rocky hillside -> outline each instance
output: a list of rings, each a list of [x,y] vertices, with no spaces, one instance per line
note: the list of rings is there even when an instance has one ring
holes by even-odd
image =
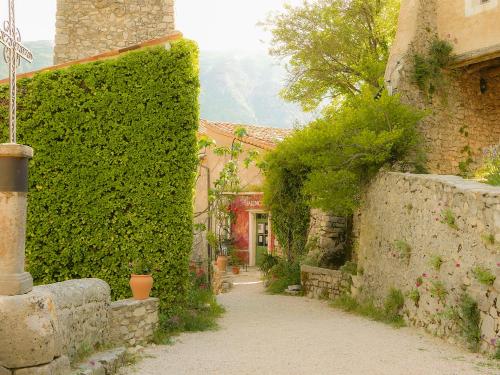
[[[264,125],[285,128],[304,123],[312,119],[312,115],[303,113],[297,105],[284,102],[279,96],[279,92],[285,83],[285,69],[269,56],[264,53],[253,54],[232,52],[201,52],[200,64],[202,88],[201,95],[201,117],[211,120]],[[52,59],[53,43],[49,41],[25,42],[25,44],[34,52],[35,60],[33,64],[22,63],[20,71],[24,72],[38,69],[52,65]],[[0,77],[7,77],[7,65],[2,62],[0,66]]]

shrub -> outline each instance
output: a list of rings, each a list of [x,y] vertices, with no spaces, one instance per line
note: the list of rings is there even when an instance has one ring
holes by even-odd
[[[358,273],[358,267],[356,263],[351,261],[347,261],[344,265],[340,267],[340,271],[347,274],[353,275],[357,275]]]
[[[485,267],[481,266],[476,266],[472,271],[474,276],[479,283],[486,285],[493,285],[496,279],[496,276],[492,274],[490,270]]]
[[[499,147],[495,146],[484,150],[484,156],[483,165],[478,169],[476,177],[480,178],[488,184],[496,186],[500,186],[500,158]]]
[[[267,276],[267,279],[269,283],[267,289],[268,293],[276,294],[283,293],[289,285],[296,285],[301,284],[300,266],[299,262],[290,262],[285,259],[280,259],[278,263],[271,268]]]
[[[393,288],[391,288],[387,297],[384,303],[384,309],[385,313],[391,320],[396,319],[400,316],[400,312],[404,305],[404,296],[401,290]]]
[[[407,263],[409,263],[411,256],[411,248],[409,244],[406,241],[402,240],[396,240],[395,243],[396,250],[397,250],[399,254],[399,258],[403,260]]]
[[[405,326],[405,322],[399,312],[400,308],[396,313],[394,313],[397,306],[402,306],[399,293],[397,293],[393,296],[389,295],[385,303],[388,308],[381,309],[376,306],[372,300],[360,302],[351,296],[346,294],[343,295],[331,301],[331,306],[337,308],[378,321],[385,323],[397,328]]]
[[[483,241],[486,245],[494,245],[495,243],[495,237],[494,235],[490,233],[491,234],[483,234],[481,237]]]
[[[496,346],[496,350],[493,356],[493,359],[498,360],[500,360],[500,342],[497,342]]]
[[[30,195],[26,251],[29,270],[37,283],[49,283],[75,278],[97,277],[109,282],[114,299],[129,297],[129,264],[141,256],[152,266],[155,280],[153,295],[160,298],[163,307],[184,302],[188,281],[188,266],[192,245],[192,203],[195,173],[197,164],[196,133],[198,126],[198,99],[199,87],[196,45],[184,40],[172,44],[170,51],[160,47],[131,52],[120,57],[39,74],[19,82],[18,114],[19,140],[33,147],[36,155],[30,163]],[[8,89],[3,85],[0,89],[0,117],[5,124],[7,117]]]
[[[459,323],[462,335],[465,339],[472,351],[478,351],[481,338],[481,320],[480,313],[477,302],[465,293],[461,298],[459,305]]]
[[[446,224],[451,228],[455,230],[458,230],[458,225],[457,227],[455,216],[452,210],[450,209],[443,209],[441,213],[441,223]]]
[[[446,296],[448,295],[448,292],[445,286],[442,281],[436,280],[435,280],[431,282],[430,291],[432,297],[437,298],[440,302],[444,304],[446,300]]]
[[[433,255],[430,260],[429,262],[432,268],[433,268],[437,271],[439,271],[444,261],[441,256],[437,255]]]
[[[418,289],[415,288],[408,292],[407,297],[411,300],[418,306],[420,299],[420,293]]]
[[[208,288],[207,283],[206,275],[191,273],[191,276],[185,305],[171,306],[167,309],[164,309],[160,315],[159,327],[155,333],[154,343],[159,344],[166,344],[170,343],[171,337],[176,335],[181,332],[192,332],[214,330],[218,328],[217,320],[225,311],[223,307],[218,304],[212,291]]]
[[[421,142],[416,126],[424,114],[402,103],[397,95],[391,96],[385,91],[379,95],[365,87],[361,93],[345,102],[339,110],[326,111],[324,117],[313,122],[305,128],[296,131],[277,146],[275,150],[268,153],[263,164],[266,180],[264,188],[266,204],[271,211],[274,230],[290,261],[294,255],[300,255],[304,252],[309,223],[309,214],[311,206],[339,216],[350,216],[359,205],[362,189],[384,165],[403,164],[409,169],[417,170],[422,164],[423,158],[420,148]]]
[[[452,53],[453,47],[449,42],[442,40],[436,39],[432,41],[426,56],[419,54],[413,54],[413,80],[424,93],[430,97],[437,91],[443,93],[447,83],[443,71],[445,68],[453,62],[454,58]]]
[[[263,272],[265,276],[267,276],[272,268],[279,263],[280,259],[279,257],[272,254],[270,254],[266,252],[262,257],[259,265],[259,269]]]

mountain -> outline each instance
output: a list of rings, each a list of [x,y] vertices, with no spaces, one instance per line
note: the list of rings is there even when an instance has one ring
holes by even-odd
[[[313,119],[313,114],[303,113],[298,105],[285,102],[279,96],[279,92],[285,84],[286,73],[285,68],[263,52],[254,54],[231,51],[224,52],[201,51],[200,58],[201,94],[201,117],[213,121],[217,121],[264,125],[285,128],[290,128],[295,125],[307,123]],[[39,69],[52,65],[53,42],[49,41],[25,42],[25,45],[32,50],[34,57],[34,64],[22,62],[19,72],[25,72]],[[0,77],[8,76],[7,65],[3,61],[0,65]]]
[[[37,41],[35,42],[22,42],[26,47],[31,50],[34,56],[34,60],[32,64],[28,63],[21,59],[21,65],[19,69],[19,73],[27,72],[44,68],[53,64],[53,51],[54,45],[52,41]],[[4,60],[2,56],[0,66],[0,77],[3,78],[8,77],[8,67]]]

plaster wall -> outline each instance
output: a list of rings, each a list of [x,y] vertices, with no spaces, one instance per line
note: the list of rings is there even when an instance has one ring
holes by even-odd
[[[390,92],[399,94],[403,102],[426,111],[428,115],[419,125],[424,147],[428,157],[428,170],[433,173],[451,174],[466,173],[474,170],[481,162],[485,148],[498,144],[500,139],[500,59],[491,59],[487,65],[475,64],[444,72],[445,80],[437,92],[431,95],[421,91],[414,81],[414,54],[427,55],[431,43],[437,35],[450,41],[454,46],[454,53],[465,53],[467,43],[481,49],[487,42],[485,38],[489,38],[490,30],[476,25],[473,33],[465,25],[473,21],[465,20],[463,1],[458,1],[460,11],[452,8],[451,2],[456,5],[457,1],[415,0],[402,1],[397,37],[391,50],[385,77],[386,83]],[[466,41],[443,31],[452,25],[461,25],[463,31],[472,41]],[[470,17],[489,17],[499,10],[495,8]],[[500,23],[496,22],[492,33],[500,32]],[[486,90],[481,90],[481,82],[486,82]]]
[[[437,3],[437,24],[438,34],[441,39],[449,40],[454,46],[455,53],[458,55],[475,55],[481,51],[494,49],[500,53],[500,4],[498,0],[489,0],[485,2],[478,0],[439,0]]]

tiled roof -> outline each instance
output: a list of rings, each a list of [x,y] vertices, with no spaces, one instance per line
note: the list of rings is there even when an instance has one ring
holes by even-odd
[[[212,131],[213,132],[230,137],[233,137],[236,129],[243,128],[246,130],[247,134],[243,139],[244,142],[265,149],[271,149],[275,147],[277,143],[283,140],[286,136],[290,135],[293,131],[292,129],[283,129],[270,127],[266,127],[254,125],[238,124],[223,122],[217,122],[205,120],[200,120],[199,133],[202,134],[207,134]]]

